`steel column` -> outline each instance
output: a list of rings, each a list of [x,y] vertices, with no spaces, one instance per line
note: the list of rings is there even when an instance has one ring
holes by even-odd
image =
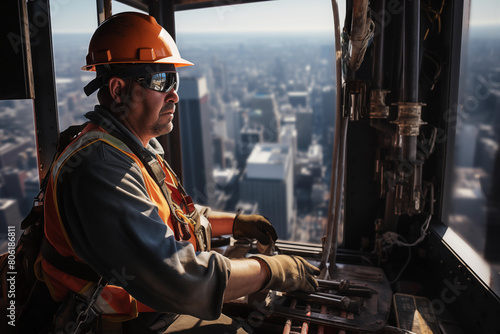
[[[39,175],[41,181],[47,173],[56,150],[59,133],[59,128],[54,65],[51,27],[50,8],[48,0],[32,0],[28,2],[28,14],[30,29],[30,36],[35,93],[34,106],[34,119],[35,125]]]
[[[167,135],[163,135],[158,138],[165,151],[165,157],[181,181],[183,181],[181,143],[181,129],[178,115],[179,111],[179,104],[176,105],[177,114],[173,120],[174,130]],[[158,23],[164,27],[167,30],[174,40],[176,39],[175,32],[175,14],[174,1],[172,0],[151,2],[149,8],[149,14],[155,17]]]

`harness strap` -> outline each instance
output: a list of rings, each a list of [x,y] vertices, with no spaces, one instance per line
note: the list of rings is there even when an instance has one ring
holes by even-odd
[[[109,131],[109,134],[114,137],[123,142],[142,162],[149,174],[155,181],[160,188],[170,208],[172,214],[175,219],[176,223],[173,224],[174,232],[177,239],[188,240],[191,238],[191,234],[189,230],[189,225],[186,218],[182,216],[180,218],[178,213],[177,208],[174,204],[169,190],[165,181],[165,173],[157,160],[147,153],[132,140],[129,138],[116,131]],[[183,191],[183,189],[179,189],[179,191]]]
[[[96,273],[91,267],[84,263],[75,261],[72,257],[66,257],[60,254],[49,241],[44,237],[41,244],[41,253],[45,260],[53,266],[59,270],[80,279],[92,282],[98,282],[101,276]]]

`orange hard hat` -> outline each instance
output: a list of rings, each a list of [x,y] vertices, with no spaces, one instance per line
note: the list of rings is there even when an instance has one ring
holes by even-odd
[[[105,20],[95,31],[89,44],[88,54],[86,58],[86,65],[82,67],[82,70],[89,71],[95,71],[95,65],[116,64],[126,63],[135,64],[172,64],[176,67],[187,66],[194,64],[182,58],[173,39],[164,28],[157,23],[154,17],[144,14],[136,12],[124,12],[112,16]]]

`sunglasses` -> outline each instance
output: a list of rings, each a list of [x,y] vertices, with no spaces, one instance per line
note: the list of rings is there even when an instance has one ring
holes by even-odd
[[[164,72],[158,73],[150,74],[134,78],[136,82],[144,88],[150,89],[159,92],[171,92],[172,90],[177,91],[179,87],[179,78],[177,72]]]

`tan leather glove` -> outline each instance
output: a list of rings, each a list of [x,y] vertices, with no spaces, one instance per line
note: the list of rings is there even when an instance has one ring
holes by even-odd
[[[264,245],[268,245],[271,241],[273,242],[277,240],[277,235],[276,231],[268,219],[263,216],[254,214],[252,215],[248,215],[238,214],[235,218],[233,224],[233,238],[238,239],[244,237],[252,239],[255,238]]]
[[[321,270],[310,264],[304,259],[298,256],[280,255],[271,256],[261,255],[256,255],[256,257],[264,261],[270,268],[271,276],[269,281],[264,288],[285,292],[289,292],[297,290],[312,293],[318,288],[318,284],[314,276],[319,274]]]

